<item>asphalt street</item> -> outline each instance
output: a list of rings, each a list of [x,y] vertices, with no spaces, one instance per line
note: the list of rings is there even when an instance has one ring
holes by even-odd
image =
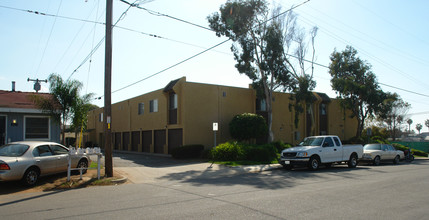
[[[398,165],[386,164],[375,166],[364,165],[352,170],[343,164],[332,168],[313,171],[302,169],[289,171],[278,169],[260,172],[227,172],[222,168],[214,170],[207,167],[203,170],[191,169],[201,163],[195,162],[182,164],[178,170],[171,164],[150,167],[148,162],[148,168],[159,169],[161,174],[150,182],[59,191],[5,195],[0,195],[0,212],[3,219],[204,219],[427,219],[429,212],[428,186],[429,178],[429,159],[419,159],[410,164],[402,162]],[[128,161],[121,161],[130,166],[146,167],[135,159]],[[176,172],[165,172],[166,168]],[[208,163],[204,163],[199,167],[205,167]]]

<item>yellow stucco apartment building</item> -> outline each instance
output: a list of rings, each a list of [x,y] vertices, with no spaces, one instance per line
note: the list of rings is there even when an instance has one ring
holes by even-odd
[[[112,104],[112,117],[111,121],[112,145],[114,150],[130,151],[167,154],[174,148],[184,145],[201,144],[207,149],[212,148],[214,144],[214,138],[213,123],[218,123],[218,130],[216,134],[216,143],[222,143],[231,139],[229,132],[229,124],[234,116],[243,113],[255,113],[267,116],[264,105],[256,96],[256,91],[250,88],[240,88],[218,85],[213,85],[189,82],[184,77],[179,79],[172,81],[164,88],[123,101]],[[292,102],[288,93],[275,92],[273,99],[273,122],[272,127],[275,141],[281,140],[286,143],[297,144],[306,136],[324,134],[330,134],[337,135],[344,140],[349,139],[356,134],[357,120],[349,117],[350,113],[340,107],[339,100],[330,98],[324,93],[314,93],[315,102],[313,103],[314,115],[315,120],[311,120],[310,114],[306,113],[300,114],[299,126],[295,129],[294,120],[294,114],[288,106]],[[88,131],[85,139],[103,148],[103,107],[89,112],[88,119]]]

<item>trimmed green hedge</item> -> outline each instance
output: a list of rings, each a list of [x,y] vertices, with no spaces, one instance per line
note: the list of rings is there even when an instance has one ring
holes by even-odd
[[[415,149],[412,148],[411,151],[413,154],[419,156],[428,157],[428,153]],[[395,149],[404,151],[405,152],[409,148],[401,144],[395,143],[394,143],[391,145],[395,147]]]
[[[262,162],[267,163],[277,159],[277,154],[280,149],[284,149],[288,147],[288,145],[278,143],[274,144],[256,145],[252,145],[244,143],[230,141],[219,145],[211,150],[211,158],[215,161],[251,161]]]
[[[178,159],[188,159],[199,158],[201,155],[204,149],[204,146],[202,145],[186,145],[172,149],[170,153],[171,153],[172,157]]]

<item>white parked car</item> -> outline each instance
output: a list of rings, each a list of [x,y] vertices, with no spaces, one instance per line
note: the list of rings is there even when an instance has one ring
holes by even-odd
[[[52,142],[28,141],[23,141],[19,142],[15,142],[0,146],[0,181],[6,181],[21,180],[26,185],[31,186],[36,184],[40,176],[42,176],[64,172],[67,172],[68,166],[69,149],[62,145]],[[90,163],[90,158],[84,154],[79,155],[74,153],[71,157],[71,168],[87,168]]]
[[[395,164],[399,163],[399,161],[405,158],[404,153],[404,152],[400,150],[396,150],[394,147],[388,144],[368,144],[364,146],[364,152],[363,156],[361,160],[363,162],[370,162],[374,164],[374,165],[378,165],[383,161],[392,161],[394,165]]]

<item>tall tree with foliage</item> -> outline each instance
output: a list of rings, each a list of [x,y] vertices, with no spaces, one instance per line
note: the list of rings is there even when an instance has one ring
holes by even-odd
[[[417,129],[419,133],[419,135],[422,128],[423,128],[422,124],[418,123],[417,125],[416,123],[416,129]]]
[[[34,100],[38,107],[49,114],[57,121],[62,124],[62,143],[65,144],[65,127],[67,122],[72,118],[73,114],[73,108],[76,104],[77,100],[79,100],[79,92],[82,87],[82,83],[76,80],[70,80],[64,81],[60,75],[56,74],[50,74],[48,80],[50,87],[49,89],[51,96],[50,100],[39,96],[34,96]]]
[[[341,52],[334,51],[330,57],[331,63],[329,67],[329,72],[331,76],[331,83],[332,87],[336,92],[341,100],[341,105],[352,112],[352,117],[356,117],[358,123],[357,126],[356,137],[360,137],[364,126],[365,120],[371,115],[379,111],[386,96],[386,95],[380,88],[375,75],[371,70],[371,66],[366,62],[357,57],[357,52],[352,46],[347,46],[345,50]]]
[[[386,97],[380,109],[377,114],[378,119],[386,124],[391,133],[393,140],[395,140],[397,135],[397,131],[398,131],[405,118],[408,111],[411,107],[411,105],[400,98],[398,94],[394,93],[386,93]]]
[[[412,119],[408,119],[407,122],[408,126],[409,124],[409,128],[408,132],[411,133],[410,127],[411,129],[411,124],[413,124],[413,120]]]
[[[429,119],[426,119],[425,122],[425,126],[428,127],[429,130]]]
[[[307,42],[307,35],[304,29],[298,26],[296,21],[297,17],[295,13],[290,10],[278,18],[280,24],[282,24],[284,47],[283,54],[286,66],[290,73],[292,80],[289,84],[293,95],[291,98],[295,102],[289,107],[293,107],[295,114],[295,121],[294,119],[295,128],[298,128],[299,120],[299,114],[303,113],[306,107],[311,116],[312,125],[311,130],[313,136],[314,134],[314,129],[315,121],[313,107],[314,97],[311,91],[315,88],[316,83],[313,79],[315,55],[315,39],[318,29],[317,27],[313,27],[309,33],[312,50],[310,66],[311,65],[311,71],[306,71],[310,68],[306,65],[307,61],[306,58],[308,51],[309,42]],[[290,51],[293,55],[289,54]]]
[[[283,53],[283,37],[281,27],[277,19],[273,19],[264,0],[228,0],[225,4],[220,7],[220,11],[208,16],[210,28],[215,31],[217,36],[225,36],[234,42],[231,49],[237,62],[235,66],[241,74],[245,74],[252,80],[255,87],[261,88],[262,94],[265,100],[268,117],[269,141],[274,141],[274,136],[272,130],[272,109],[273,91],[279,88],[286,86],[290,79],[289,70],[286,68]]]
[[[87,113],[92,110],[97,108],[99,107],[90,103],[90,102],[93,97],[93,93],[89,93],[89,94],[84,95],[81,97],[77,97],[75,104],[72,108],[73,113],[72,116],[72,128],[75,132],[75,136],[76,140],[80,140],[77,137],[78,133],[83,132],[85,132],[87,127]]]

